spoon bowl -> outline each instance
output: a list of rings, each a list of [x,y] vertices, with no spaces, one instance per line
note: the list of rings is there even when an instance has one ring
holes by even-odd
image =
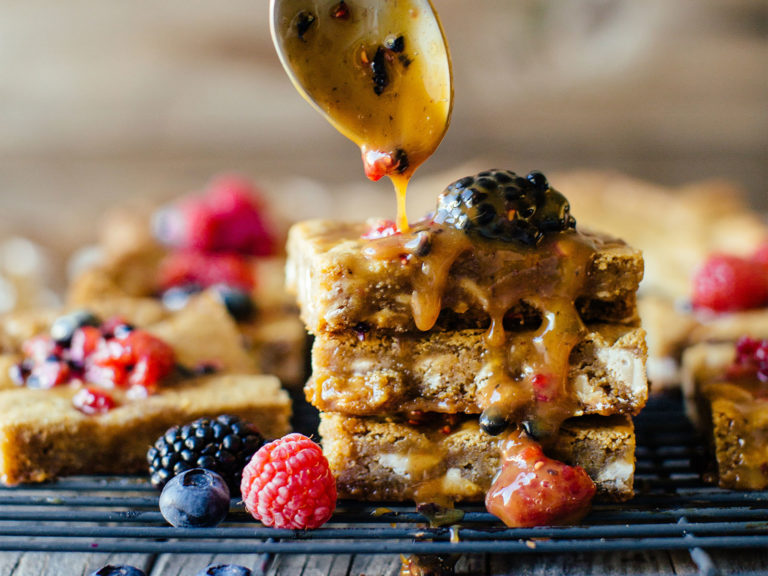
[[[407,182],[414,170],[436,150],[449,125],[453,98],[451,60],[441,25],[430,0],[270,0],[270,22],[272,38],[283,66],[297,89],[334,127],[360,147],[367,175],[374,181],[388,174],[398,188],[398,179]]]

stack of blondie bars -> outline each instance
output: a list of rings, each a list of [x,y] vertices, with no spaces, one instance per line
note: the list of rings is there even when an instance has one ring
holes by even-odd
[[[438,213],[417,223],[408,231],[398,231],[379,222],[349,223],[316,220],[295,224],[288,236],[287,286],[296,294],[305,326],[314,336],[311,376],[305,388],[307,400],[321,411],[320,435],[342,497],[375,500],[414,500],[421,503],[482,500],[500,466],[499,444],[507,430],[523,429],[544,446],[548,456],[583,467],[595,483],[598,497],[623,501],[633,494],[635,436],[630,415],[640,411],[647,399],[644,333],[639,326],[635,295],[643,273],[641,254],[619,240],[568,228],[539,235],[533,242],[484,237]],[[464,195],[465,205],[481,203],[487,188],[499,188],[510,178],[525,192],[521,178],[504,170],[461,180],[447,190]],[[527,179],[540,186],[536,176]]]

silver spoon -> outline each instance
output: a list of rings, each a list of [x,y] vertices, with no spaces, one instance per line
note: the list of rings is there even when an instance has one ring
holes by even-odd
[[[375,181],[388,174],[398,193],[398,225],[401,230],[408,230],[405,215],[405,189],[410,176],[437,148],[449,125],[453,99],[451,61],[442,28],[430,0],[270,0],[270,20],[272,37],[282,64],[296,88],[331,124],[360,147],[367,176]]]

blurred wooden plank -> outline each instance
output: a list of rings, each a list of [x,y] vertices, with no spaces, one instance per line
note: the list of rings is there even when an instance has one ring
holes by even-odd
[[[108,564],[117,565],[130,565],[148,572],[152,562],[152,556],[145,554],[117,553],[113,554],[93,553],[62,553],[40,552],[0,552],[0,576],[53,576],[88,575]]]

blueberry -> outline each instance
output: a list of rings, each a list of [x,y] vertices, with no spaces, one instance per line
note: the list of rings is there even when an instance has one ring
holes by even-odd
[[[182,472],[170,480],[164,487],[159,500],[160,510],[164,518],[172,525],[178,527],[212,527],[218,525],[227,515],[230,503],[230,492],[224,479],[217,473],[201,468],[195,468]]]
[[[62,346],[69,346],[74,332],[79,328],[86,326],[91,326],[98,327],[101,323],[98,317],[86,310],[80,310],[58,317],[52,324],[50,330],[50,336],[56,343]]]
[[[195,576],[251,576],[252,572],[247,568],[239,565],[229,564],[220,564],[218,565],[211,565],[196,574]]]
[[[253,301],[249,293],[245,291],[226,285],[215,285],[216,292],[232,318],[237,321],[247,321],[253,316],[255,309]]]
[[[161,300],[164,306],[170,310],[179,310],[185,307],[189,300],[190,296],[200,292],[202,289],[198,284],[188,284],[186,285],[172,287],[162,293]]]
[[[145,572],[132,566],[126,565],[107,565],[93,572],[92,572],[90,576],[146,576]]]
[[[479,419],[479,425],[483,431],[492,436],[496,436],[502,433],[508,426],[507,420],[494,409],[484,410]]]

